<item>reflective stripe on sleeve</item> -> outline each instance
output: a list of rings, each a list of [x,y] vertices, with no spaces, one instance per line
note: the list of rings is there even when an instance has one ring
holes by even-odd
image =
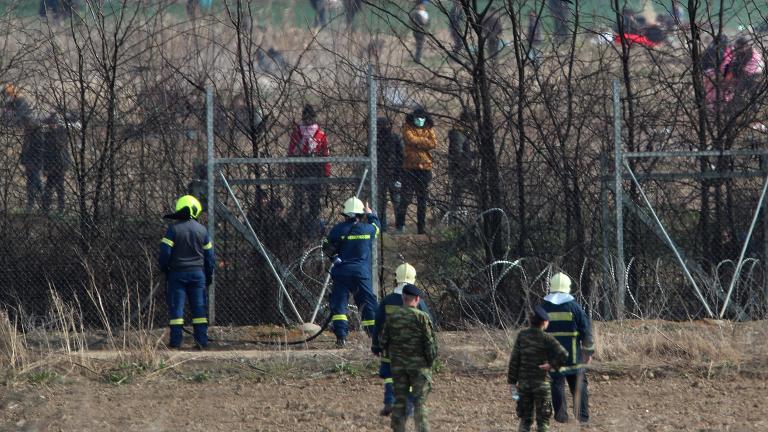
[[[162,238],[161,241],[161,243],[165,244],[172,248],[174,247],[174,242],[171,240],[167,238]]]
[[[370,326],[374,326],[375,324],[375,320],[363,320],[361,323],[362,326],[365,327]]]
[[[192,320],[192,324],[208,324],[208,319],[204,317],[200,318],[193,318]]]
[[[579,334],[578,330],[573,332],[556,332],[548,333],[551,335],[555,337],[577,337]]]
[[[332,315],[332,321],[348,321],[347,315],[343,314]]]
[[[371,238],[371,235],[369,234],[362,234],[358,235],[350,235],[346,237],[346,240],[366,240]]]
[[[577,364],[573,366],[568,366],[562,367],[557,371],[561,373],[576,370],[582,369],[587,365],[583,364]]]
[[[577,338],[575,337],[573,338],[572,339],[572,352],[571,350],[572,356],[572,362],[576,365],[578,361],[577,354]]]
[[[211,242],[209,242],[203,246],[204,251],[205,250],[209,250],[213,248],[213,246]]]
[[[391,361],[390,359],[385,357],[381,357],[380,359],[381,363],[390,363]]]
[[[184,323],[184,319],[182,318],[178,318],[176,319],[172,319],[169,321],[169,325],[183,325]]]
[[[394,382],[393,378],[386,378],[382,381],[384,381],[384,384],[393,384]]]
[[[550,320],[551,321],[573,321],[573,316],[572,312],[550,312],[548,313]]]
[[[380,234],[380,230],[378,226],[376,225],[374,225],[375,229],[375,236],[373,237],[378,238]]]

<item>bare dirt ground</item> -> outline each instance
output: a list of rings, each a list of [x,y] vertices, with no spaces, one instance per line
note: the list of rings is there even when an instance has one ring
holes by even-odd
[[[377,415],[382,400],[381,381],[376,377],[377,361],[367,353],[367,341],[359,336],[348,350],[329,350],[325,339],[310,347],[214,351],[157,351],[159,366],[144,367],[113,351],[100,351],[44,374],[19,377],[0,386],[0,431],[388,431],[388,420]],[[768,323],[719,326],[637,322],[620,326],[613,324],[598,324],[599,359],[590,373],[592,420],[588,426],[553,424],[552,431],[768,431],[768,418],[764,413],[768,400],[768,359],[764,338],[768,333]],[[441,361],[429,403],[432,431],[515,431],[518,425],[504,376],[508,345],[514,334],[479,332],[441,333]],[[715,344],[710,352],[707,342]]]

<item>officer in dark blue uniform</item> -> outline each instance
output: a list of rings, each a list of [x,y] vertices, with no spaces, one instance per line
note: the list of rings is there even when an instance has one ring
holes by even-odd
[[[159,265],[161,270],[166,273],[168,310],[170,321],[170,340],[168,346],[172,348],[180,348],[183,337],[184,313],[185,299],[189,299],[195,341],[198,347],[205,348],[208,343],[208,320],[207,287],[211,284],[215,265],[214,250],[206,228],[196,220],[202,209],[200,202],[192,195],[185,195],[176,202],[176,212],[164,218],[176,220],[168,229],[160,244]]]
[[[552,400],[556,421],[563,423],[568,421],[568,413],[565,395],[565,383],[567,382],[574,400],[574,411],[578,420],[583,423],[589,422],[588,383],[584,367],[591,362],[591,358],[594,352],[593,338],[590,321],[583,309],[570,293],[571,281],[569,277],[562,273],[557,273],[550,280],[550,294],[544,297],[542,306],[549,315],[550,323],[547,332],[554,336],[558,341],[568,352],[569,356],[565,366],[556,371],[551,372],[552,382]]]
[[[345,202],[343,214],[347,217],[345,221],[333,227],[324,242],[324,251],[335,260],[330,274],[333,280],[333,287],[330,295],[333,329],[337,338],[336,346],[340,348],[345,346],[348,333],[348,320],[347,313],[349,294],[353,295],[361,316],[361,326],[370,335],[373,330],[377,301],[372,285],[372,262],[373,248],[380,231],[378,218],[369,207],[355,196]]]
[[[392,293],[384,297],[380,303],[375,316],[375,325],[372,340],[371,350],[373,354],[380,357],[380,366],[379,375],[384,381],[385,390],[384,393],[384,406],[380,413],[383,416],[389,416],[393,411],[395,399],[393,381],[390,360],[387,353],[384,353],[379,342],[379,336],[384,326],[387,315],[392,312],[393,308],[402,307],[403,303],[402,293],[403,287],[407,284],[415,285],[416,281],[416,269],[408,263],[404,263],[396,268],[396,281],[397,285]],[[432,318],[431,314],[424,300],[421,298],[416,308],[426,313]],[[409,397],[408,412],[413,410],[413,400]]]

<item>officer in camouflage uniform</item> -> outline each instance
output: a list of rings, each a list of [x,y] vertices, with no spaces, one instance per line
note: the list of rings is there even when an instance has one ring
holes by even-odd
[[[531,324],[530,328],[520,331],[516,340],[509,363],[508,376],[508,382],[512,387],[512,392],[518,391],[517,414],[520,419],[518,432],[529,432],[533,422],[534,410],[536,414],[537,432],[549,432],[549,423],[552,412],[552,404],[548,371],[557,370],[567,361],[568,353],[553,336],[544,333],[550,321],[547,312],[540,306],[536,306],[530,320]]]
[[[395,399],[389,354],[383,351],[379,343],[379,334],[384,326],[388,315],[394,308],[401,308],[403,305],[402,288],[407,284],[416,284],[416,269],[408,263],[404,263],[396,268],[396,279],[397,285],[392,293],[383,298],[378,307],[376,314],[374,330],[372,336],[372,340],[371,351],[381,359],[379,373],[380,377],[384,379],[385,388],[384,397],[384,406],[380,413],[383,416],[389,416],[393,412]],[[431,316],[429,309],[424,301],[420,299],[417,308]],[[412,412],[413,408],[412,398],[410,398],[408,403],[407,412]]]
[[[417,287],[408,283],[402,289],[403,307],[394,309],[388,316],[380,337],[381,347],[390,354],[392,376],[394,381],[395,404],[391,417],[391,427],[394,432],[406,432],[406,407],[409,393],[413,396],[414,410],[414,419],[417,432],[425,432],[429,430],[427,417],[426,398],[431,389],[433,364],[437,356],[437,344],[432,323],[428,314],[417,309],[420,298],[420,293]]]

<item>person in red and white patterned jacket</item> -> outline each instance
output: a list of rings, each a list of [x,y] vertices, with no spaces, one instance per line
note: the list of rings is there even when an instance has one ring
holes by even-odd
[[[293,208],[300,214],[306,214],[310,220],[315,221],[319,219],[322,185],[309,179],[318,179],[322,177],[330,177],[331,173],[330,163],[300,163],[289,165],[288,175],[300,180],[302,183],[295,185]],[[303,107],[301,122],[296,124],[291,134],[288,152],[288,157],[326,157],[330,155],[326,134],[320,127],[316,121],[316,114],[314,108],[308,104]],[[305,204],[308,208],[308,213],[304,213]]]

